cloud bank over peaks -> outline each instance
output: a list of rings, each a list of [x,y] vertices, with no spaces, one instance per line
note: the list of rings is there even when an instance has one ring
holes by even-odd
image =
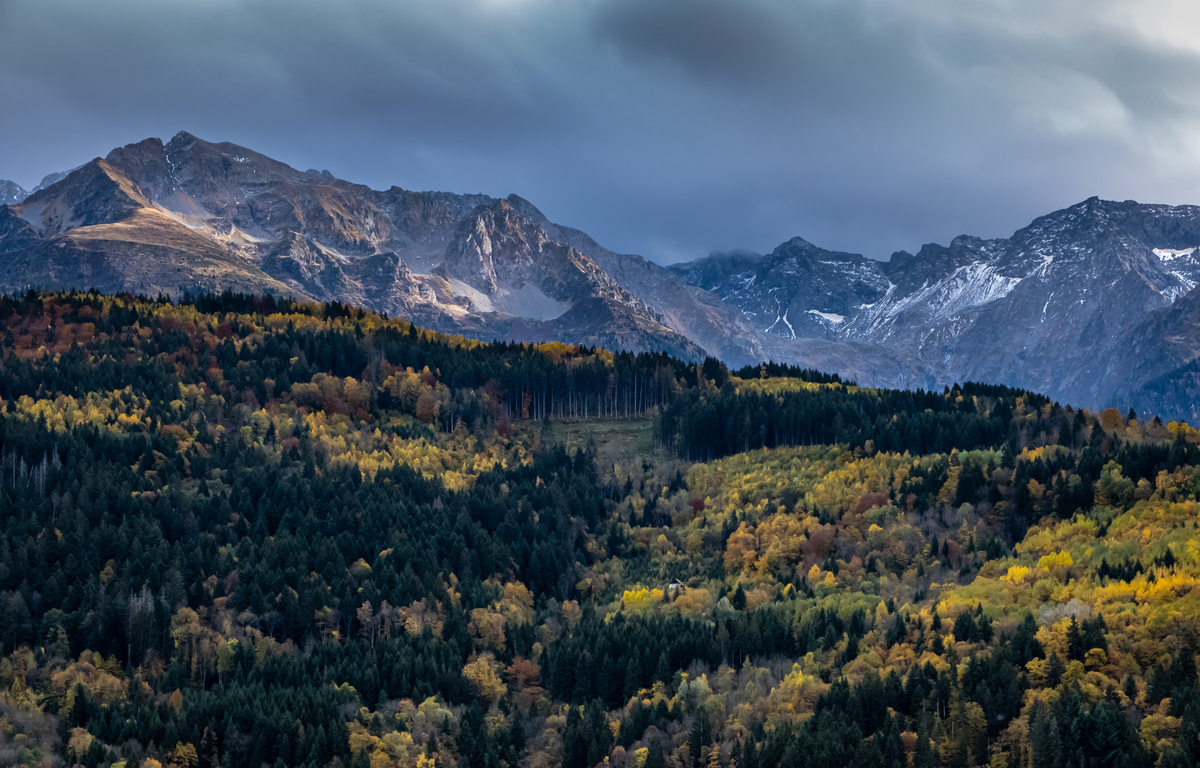
[[[225,0],[197,3],[118,0],[98,5],[56,0],[1,0],[0,5],[0,139],[9,150],[0,160],[0,175],[30,188],[46,173],[77,165],[122,143],[183,131],[249,146],[301,168],[318,167],[373,186],[522,195],[557,220],[586,230],[610,247],[669,262],[733,247],[764,251],[797,234],[823,246],[881,256],[959,234],[1006,235],[1035,215],[1094,195],[1169,203],[1200,202],[1200,11],[1184,2],[986,0],[982,2],[847,0],[447,0],[441,2]]]

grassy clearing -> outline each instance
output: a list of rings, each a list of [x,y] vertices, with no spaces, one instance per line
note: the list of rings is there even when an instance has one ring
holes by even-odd
[[[641,458],[653,456],[659,452],[653,441],[653,419],[647,417],[627,419],[603,420],[551,421],[549,429],[549,438],[570,451],[585,446],[589,439],[594,440],[597,448],[599,466],[610,467],[614,464],[627,464]]]

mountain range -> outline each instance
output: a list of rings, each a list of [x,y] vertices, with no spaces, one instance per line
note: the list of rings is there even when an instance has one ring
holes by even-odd
[[[1058,400],[1093,407],[1113,406],[1195,420],[1194,397],[1200,385],[1200,208],[1089,200],[1039,218],[1007,239],[956,238],[947,246],[932,244],[879,261],[861,255],[824,250],[796,237],[767,254],[720,254],[670,267],[606,249],[580,230],[552,223],[532,204],[519,197],[371,189],[317,170],[301,171],[243,147],[179,133],[167,143],[155,138],[122,147],[69,172],[48,175],[33,192],[0,180],[0,290],[64,287],[149,293],[195,289],[269,292],[359,305],[408,318],[428,327],[486,339],[555,340],[639,351],[663,351],[691,360],[713,355],[735,366],[773,360],[837,372],[867,385],[931,388],[962,380],[1004,383],[1044,392]]]
[[[1039,218],[1007,239],[956,238],[947,246],[928,244],[915,254],[896,252],[887,263],[854,254],[826,251],[796,237],[765,256],[716,256],[671,268],[688,283],[711,290],[741,309],[756,327],[778,336],[867,342],[887,347],[905,360],[906,385],[936,386],[952,379],[1007,383],[1047,393],[1064,402],[1145,409],[1152,403],[1167,415],[1195,417],[1190,402],[1165,403],[1143,386],[1195,360],[1200,351],[1200,293],[1193,290],[1200,280],[1200,208],[1105,201],[1095,198]]]

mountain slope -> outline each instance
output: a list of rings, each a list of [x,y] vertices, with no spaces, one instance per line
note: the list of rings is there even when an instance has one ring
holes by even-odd
[[[183,132],[166,143],[154,138],[122,147],[57,179],[0,213],[0,286],[10,291],[31,285],[171,292],[190,287],[279,293],[349,303],[412,318],[434,328],[488,338],[512,338],[530,341],[561,340],[591,345],[617,342],[634,351],[669,351],[695,360],[705,352],[664,320],[662,314],[619,284],[587,254],[553,235],[553,224],[523,200],[520,214],[511,202],[478,195],[412,192],[395,187],[381,192],[334,178],[327,172],[303,172],[251,150],[229,143],[210,143]]]
[[[714,292],[742,309],[765,333],[785,339],[808,338],[874,343],[885,346],[902,360],[912,382],[932,386],[956,380],[994,381],[1044,391],[1061,400],[1096,405],[1134,405],[1129,394],[1148,378],[1193,360],[1200,351],[1200,313],[1189,309],[1200,297],[1189,294],[1200,281],[1200,208],[1108,202],[1094,198],[1038,219],[1008,239],[957,238],[948,246],[926,245],[916,255],[900,252],[884,263],[853,254],[829,252],[796,238],[764,257],[717,257],[672,267],[683,280]]]
[[[151,204],[134,184],[105,161],[98,159],[69,174],[65,179],[27,197],[21,204],[0,208],[0,285],[9,292],[33,285],[141,292],[176,291],[185,287],[279,292],[288,291],[288,286],[268,276]]]

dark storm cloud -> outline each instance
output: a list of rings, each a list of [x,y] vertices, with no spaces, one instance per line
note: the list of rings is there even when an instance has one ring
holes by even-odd
[[[914,119],[935,132],[940,123],[978,120],[994,124],[1027,113],[1076,110],[1079,117],[1108,99],[1128,111],[1127,118],[1154,133],[1156,123],[1196,114],[1200,63],[1196,50],[1156,43],[1115,23],[1091,18],[1076,7],[1072,15],[1047,13],[1044,7],[1066,9],[1065,3],[965,3],[919,2],[896,4],[858,0],[827,2],[823,0],[745,0],[735,5],[717,0],[606,0],[594,8],[592,24],[598,39],[610,42],[633,62],[671,62],[698,80],[721,87],[759,109],[791,111],[817,121]],[[1093,9],[1117,8],[1121,4],[1100,2]],[[982,146],[993,136],[975,137]],[[919,133],[898,137],[920,140]]]
[[[1200,62],[1198,13],[1182,0],[1067,2],[1063,0],[443,0],[437,2],[274,0],[108,0],[0,0],[0,175],[30,186],[48,171],[70,167],[121,144],[185,129],[209,139],[235,141],[300,167],[316,166],[373,186],[522,194],[554,219],[586,230],[608,246],[667,261],[735,247],[767,249],[790,236],[877,256],[962,233],[1004,236],[1037,215],[1094,194],[1168,202],[1200,202]]]
[[[677,62],[697,76],[739,84],[753,83],[774,70],[790,67],[794,57],[795,40],[779,25],[777,16],[753,4],[722,2],[718,0],[666,0],[652,3],[623,0],[598,5],[594,12],[593,25],[598,34],[615,42],[626,53],[636,57],[659,57]]]

